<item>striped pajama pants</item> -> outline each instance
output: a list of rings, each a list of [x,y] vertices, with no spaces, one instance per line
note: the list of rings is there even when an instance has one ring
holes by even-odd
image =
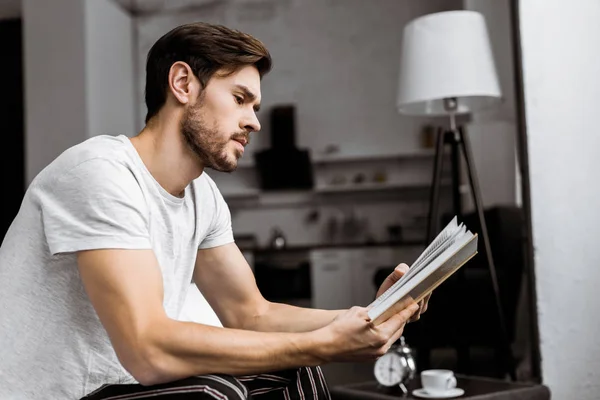
[[[248,399],[261,400],[272,400],[276,399],[291,400],[316,399],[331,400],[325,379],[320,367],[304,367],[297,369],[287,370],[264,374],[240,376],[236,377],[218,374],[192,377],[170,383],[151,386],[143,386],[138,384],[116,385],[106,385],[86,396],[81,400],[117,400],[162,399],[190,400],[195,399],[225,400],[229,399],[242,400]]]

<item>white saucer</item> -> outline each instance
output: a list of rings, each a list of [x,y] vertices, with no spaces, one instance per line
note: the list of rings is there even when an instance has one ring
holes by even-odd
[[[460,388],[456,388],[450,389],[442,394],[436,394],[428,393],[424,388],[421,388],[413,390],[412,395],[416,397],[431,399],[444,399],[456,397],[460,396],[464,394],[464,390]]]

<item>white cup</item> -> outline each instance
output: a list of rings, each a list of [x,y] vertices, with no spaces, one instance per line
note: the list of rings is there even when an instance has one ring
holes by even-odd
[[[424,389],[429,393],[433,395],[444,395],[448,390],[456,388],[457,382],[452,370],[439,369],[433,369],[429,370],[421,371],[421,382]]]

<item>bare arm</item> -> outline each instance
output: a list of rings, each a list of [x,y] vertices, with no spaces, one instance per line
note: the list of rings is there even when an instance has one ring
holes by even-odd
[[[78,253],[79,272],[89,297],[100,319],[123,366],[142,384],[155,384],[210,373],[221,373],[238,375],[320,364],[329,361],[373,359],[383,354],[399,336],[406,321],[416,309],[410,307],[376,327],[369,321],[365,308],[354,308],[338,316],[334,322],[318,330],[302,333],[262,333],[244,330],[219,328],[188,322],[182,322],[170,319],[164,311],[162,278],[156,258],[151,250],[107,250],[85,251]]]
[[[254,276],[247,262],[235,243],[205,250],[199,250],[194,275],[195,282],[225,327],[266,332],[306,332],[321,328],[332,322],[343,310],[325,310],[304,308],[266,301],[258,290]]]
[[[347,310],[326,310],[297,307],[285,304],[270,302],[264,314],[256,316],[247,327],[241,328],[258,331],[285,332],[307,332],[321,328],[331,323],[340,314]]]

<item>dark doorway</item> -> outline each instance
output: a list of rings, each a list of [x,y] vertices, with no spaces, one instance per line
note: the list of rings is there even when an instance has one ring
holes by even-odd
[[[24,136],[24,102],[22,44],[22,24],[20,19],[0,20],[0,85],[2,89],[0,97],[0,120],[1,134],[0,179],[2,190],[2,208],[0,208],[0,241],[4,238],[5,234],[18,211],[25,191]]]

